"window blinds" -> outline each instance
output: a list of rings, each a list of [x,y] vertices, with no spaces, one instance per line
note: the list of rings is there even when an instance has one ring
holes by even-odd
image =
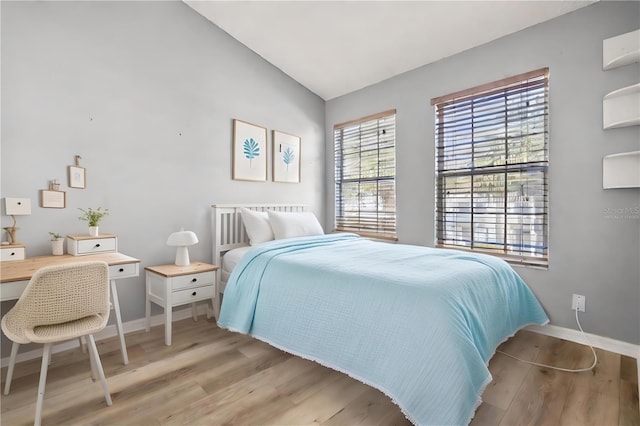
[[[548,261],[548,70],[547,68],[432,100],[435,106],[436,124],[436,223],[437,243],[441,246],[477,250],[505,256],[509,261],[545,267]]]
[[[385,238],[396,238],[395,167],[395,109],[382,113],[334,126],[335,160],[335,222],[336,230],[353,232]]]

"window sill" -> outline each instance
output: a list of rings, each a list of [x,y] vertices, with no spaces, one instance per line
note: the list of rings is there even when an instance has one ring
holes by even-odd
[[[504,254],[499,253],[486,250],[472,249],[468,249],[461,247],[444,245],[440,244],[435,246],[437,248],[456,250],[465,252],[482,254],[494,256],[500,258],[513,266],[517,266],[535,269],[548,270],[548,259],[536,258],[528,258],[520,256]]]
[[[336,228],[333,232],[346,232],[356,234],[362,237],[373,239],[388,241],[392,241],[397,242],[398,240],[397,236],[393,235],[384,234],[370,233],[357,231],[353,230]]]

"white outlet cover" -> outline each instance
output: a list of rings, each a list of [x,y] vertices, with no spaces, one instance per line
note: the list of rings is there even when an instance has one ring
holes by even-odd
[[[576,310],[576,309],[581,312],[585,312],[585,306],[586,298],[584,295],[580,295],[574,294],[572,298],[572,310]]]

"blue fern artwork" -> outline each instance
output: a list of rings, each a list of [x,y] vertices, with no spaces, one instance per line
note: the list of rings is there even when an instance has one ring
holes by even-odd
[[[252,167],[252,159],[260,156],[260,148],[258,143],[252,138],[245,140],[243,144],[243,149],[244,155],[250,162],[250,167]]]
[[[294,152],[290,147],[286,147],[288,148],[283,152],[282,157],[283,161],[287,166],[287,172],[289,169],[289,164],[290,164],[294,161],[296,157]]]

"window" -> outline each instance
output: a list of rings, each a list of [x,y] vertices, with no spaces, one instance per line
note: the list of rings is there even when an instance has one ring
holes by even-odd
[[[545,68],[431,100],[435,110],[436,166],[436,237],[438,247],[466,249],[500,255],[513,263],[546,267],[548,262],[548,69]]]
[[[335,222],[336,230],[353,232],[374,237],[396,239],[395,168],[395,109],[341,124],[334,125],[335,159]]]

